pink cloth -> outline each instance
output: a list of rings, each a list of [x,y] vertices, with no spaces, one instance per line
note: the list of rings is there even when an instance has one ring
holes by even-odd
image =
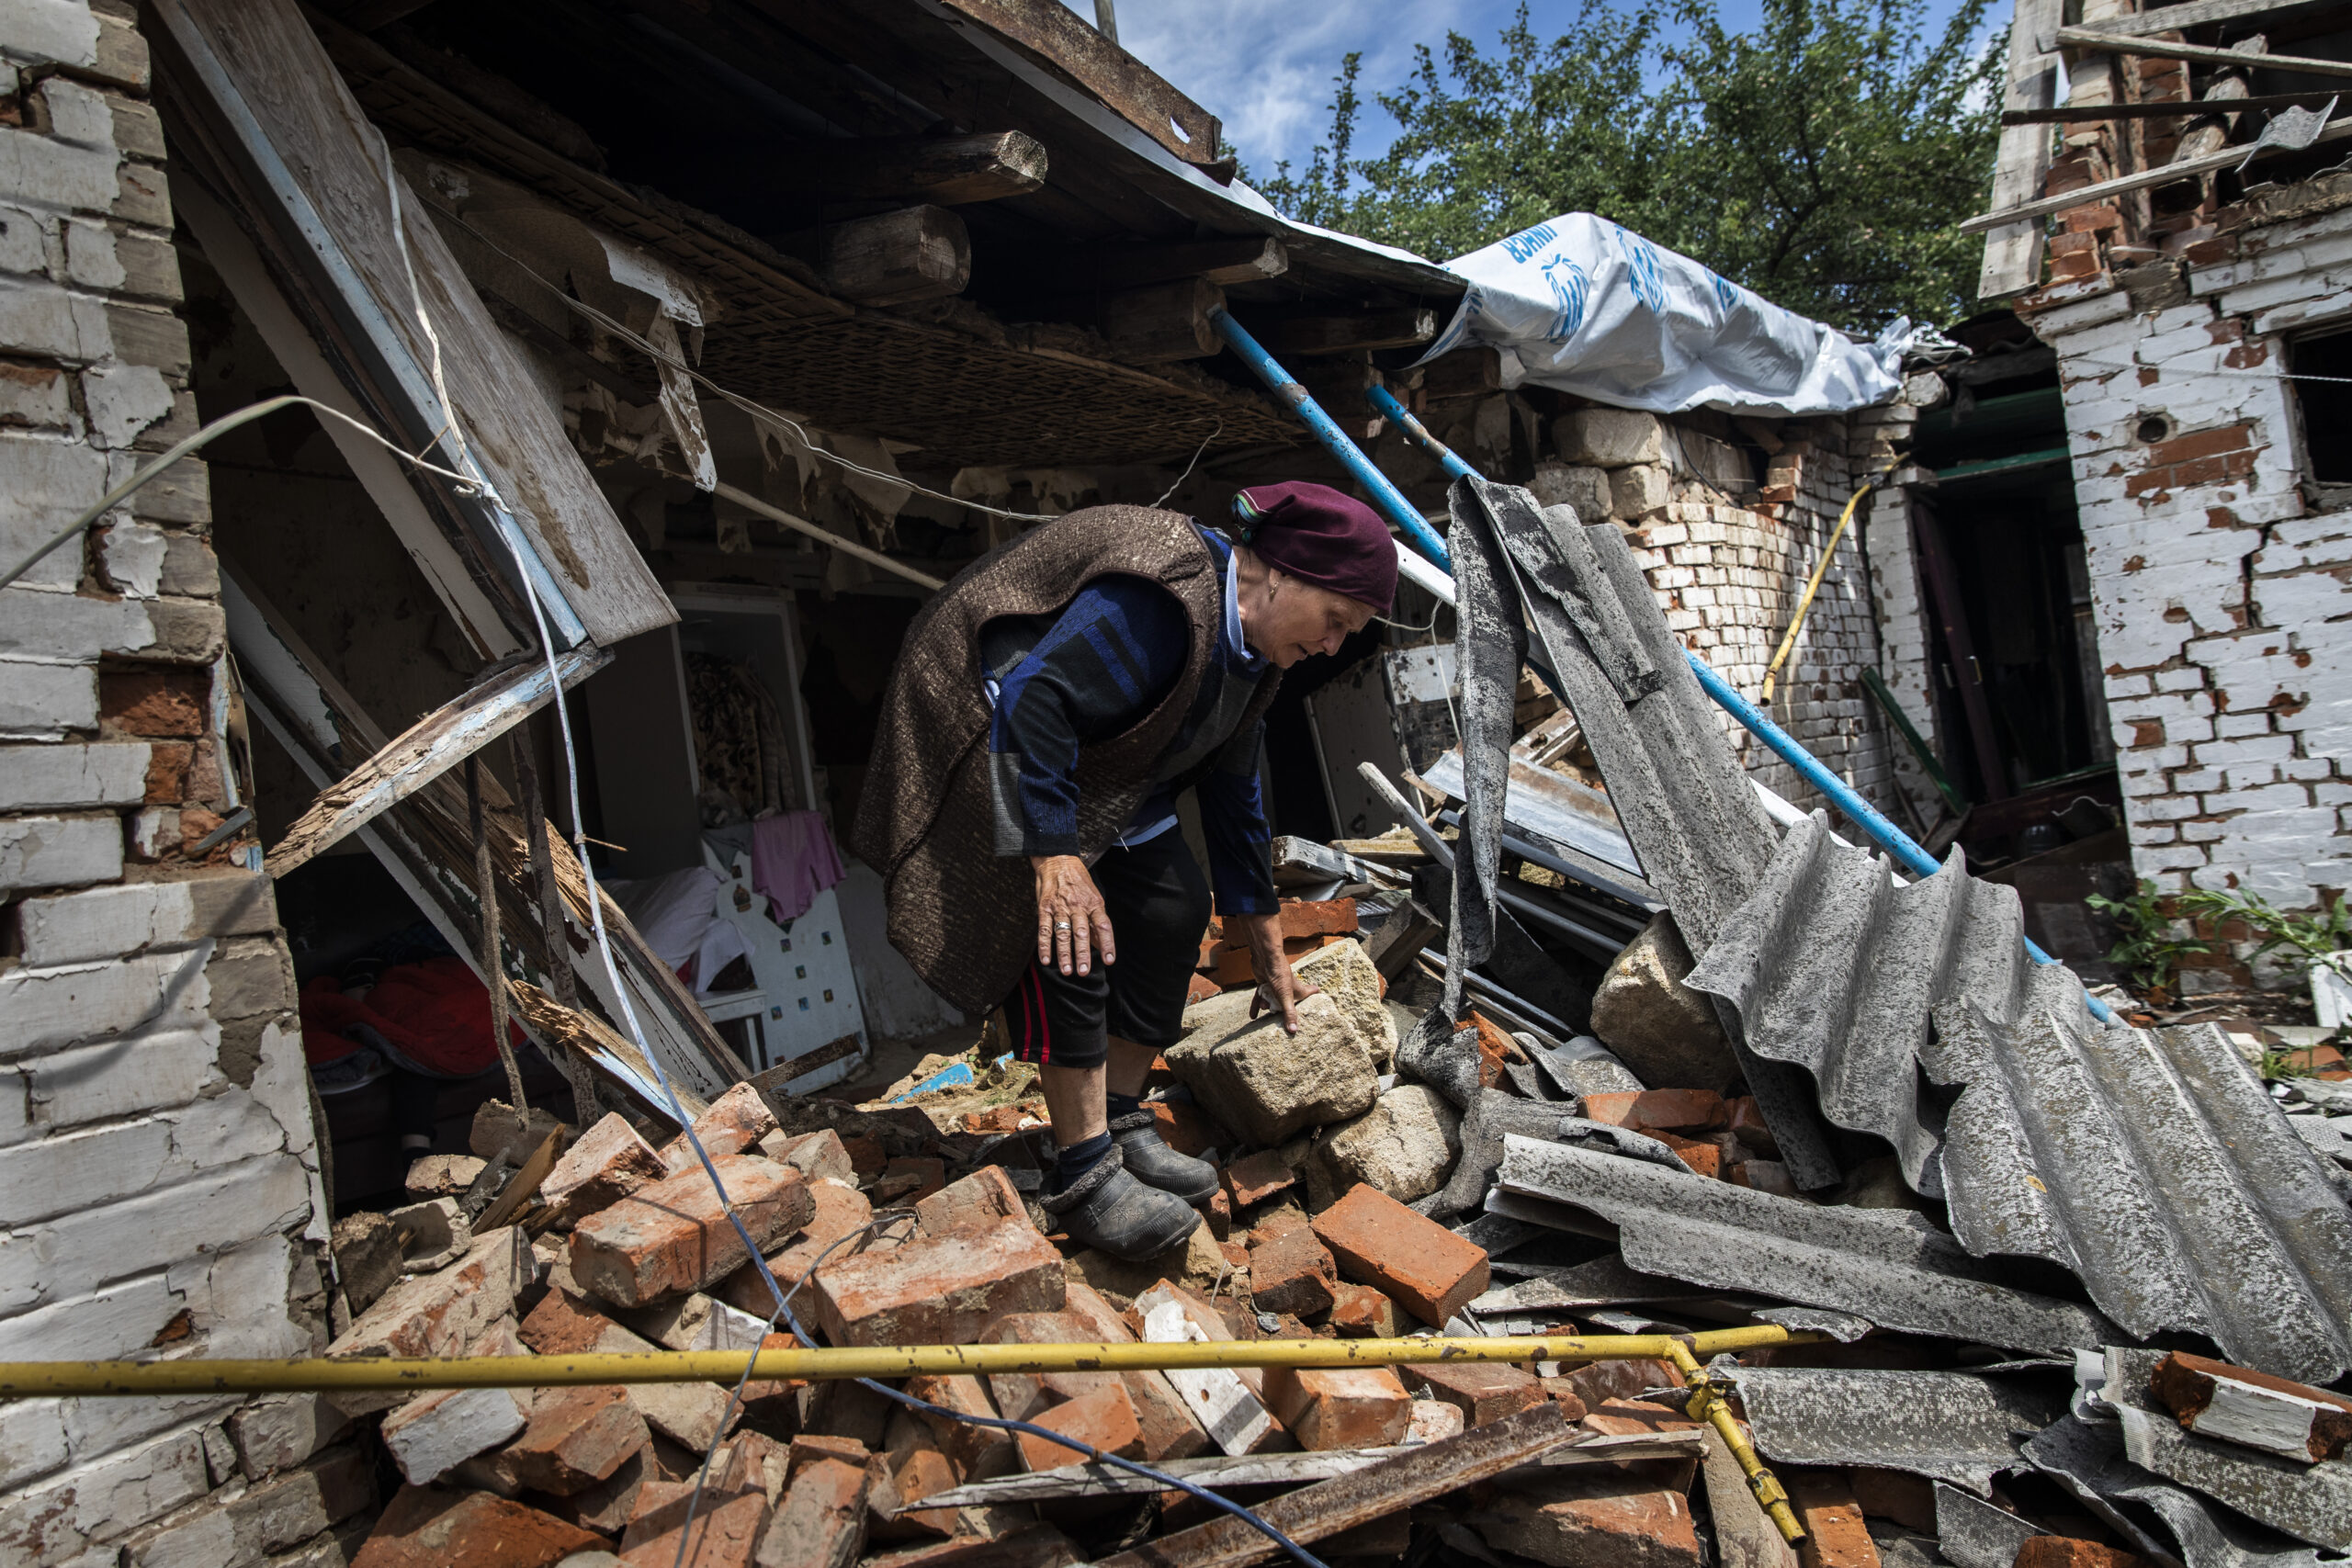
[[[818,894],[838,884],[845,875],[840,853],[820,815],[813,810],[797,810],[762,818],[754,822],[751,855],[753,886],[770,900],[772,919],[781,924],[805,913]]]

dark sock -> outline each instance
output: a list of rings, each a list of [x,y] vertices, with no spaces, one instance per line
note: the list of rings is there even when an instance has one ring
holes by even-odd
[[[1114,1122],[1125,1116],[1133,1114],[1141,1110],[1143,1102],[1140,1096],[1128,1096],[1112,1092],[1106,1094],[1106,1115],[1108,1120]]]
[[[1064,1190],[1108,1155],[1114,1144],[1110,1134],[1106,1132],[1069,1146],[1057,1149],[1057,1163],[1052,1183],[1052,1190],[1057,1193]]]

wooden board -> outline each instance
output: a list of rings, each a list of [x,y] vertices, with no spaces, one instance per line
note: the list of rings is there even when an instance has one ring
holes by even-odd
[[[1056,0],[944,0],[948,6],[1037,55],[1182,160],[1200,166],[1220,162],[1221,125],[1217,118]]]
[[[2192,0],[2188,3],[2170,6],[2086,24],[2079,29],[2121,38],[2139,38],[2161,32],[2179,31],[2220,22],[2257,18],[2272,19],[2322,9],[2333,0]]]
[[[2014,111],[2047,110],[2054,105],[2058,59],[2042,51],[2041,35],[2057,26],[2062,15],[2061,0],[2018,0],[2008,43],[2008,78],[2003,107]],[[1977,291],[1981,299],[1996,299],[2037,287],[2041,280],[2045,238],[2042,224],[2018,220],[1988,234]],[[1998,142],[1991,205],[1997,209],[2040,197],[2051,163],[2051,133],[2040,125],[2004,125]]]
[[[238,165],[244,222],[275,232],[284,255],[301,270],[298,291],[334,317],[345,344],[365,362],[342,368],[375,417],[413,446],[435,439],[453,416],[475,461],[498,491],[567,609],[589,639],[608,643],[675,619],[675,612],[564,433],[558,412],[520,362],[404,181],[293,0],[159,0],[153,11],[162,66],[170,74],[175,98],[202,116],[217,150]],[[475,498],[456,500],[485,540],[487,558],[511,572],[493,509]],[[419,295],[437,344],[449,408],[445,412],[431,375],[435,345],[416,315]],[[394,196],[399,200],[406,255],[395,231]],[[453,439],[440,437],[445,462],[457,457]]]

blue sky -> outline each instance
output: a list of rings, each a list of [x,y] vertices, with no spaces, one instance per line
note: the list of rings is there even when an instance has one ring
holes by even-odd
[[[1399,84],[1410,69],[1415,44],[1439,45],[1449,29],[1461,30],[1488,48],[1517,8],[1513,0],[1115,0],[1121,44],[1224,121],[1227,134],[1254,175],[1265,178],[1282,158],[1303,165],[1328,126],[1332,79],[1345,52],[1362,50],[1366,94]],[[1579,7],[1574,0],[1531,0],[1531,22],[1546,40],[1569,29]],[[1368,104],[1357,147],[1362,155],[1379,152],[1395,130],[1385,113]],[[1726,19],[1736,26],[1753,25],[1756,0],[1723,0]],[[1064,0],[1083,17],[1093,17],[1091,0]],[[1934,0],[1937,18],[1950,14],[1951,0]]]

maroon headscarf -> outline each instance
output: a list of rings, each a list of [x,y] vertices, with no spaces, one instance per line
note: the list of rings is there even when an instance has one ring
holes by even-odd
[[[1265,561],[1299,580],[1337,592],[1386,615],[1393,605],[1397,577],[1396,548],[1385,525],[1368,505],[1326,485],[1295,481],[1241,490],[1234,498],[1234,513],[1242,539]]]

